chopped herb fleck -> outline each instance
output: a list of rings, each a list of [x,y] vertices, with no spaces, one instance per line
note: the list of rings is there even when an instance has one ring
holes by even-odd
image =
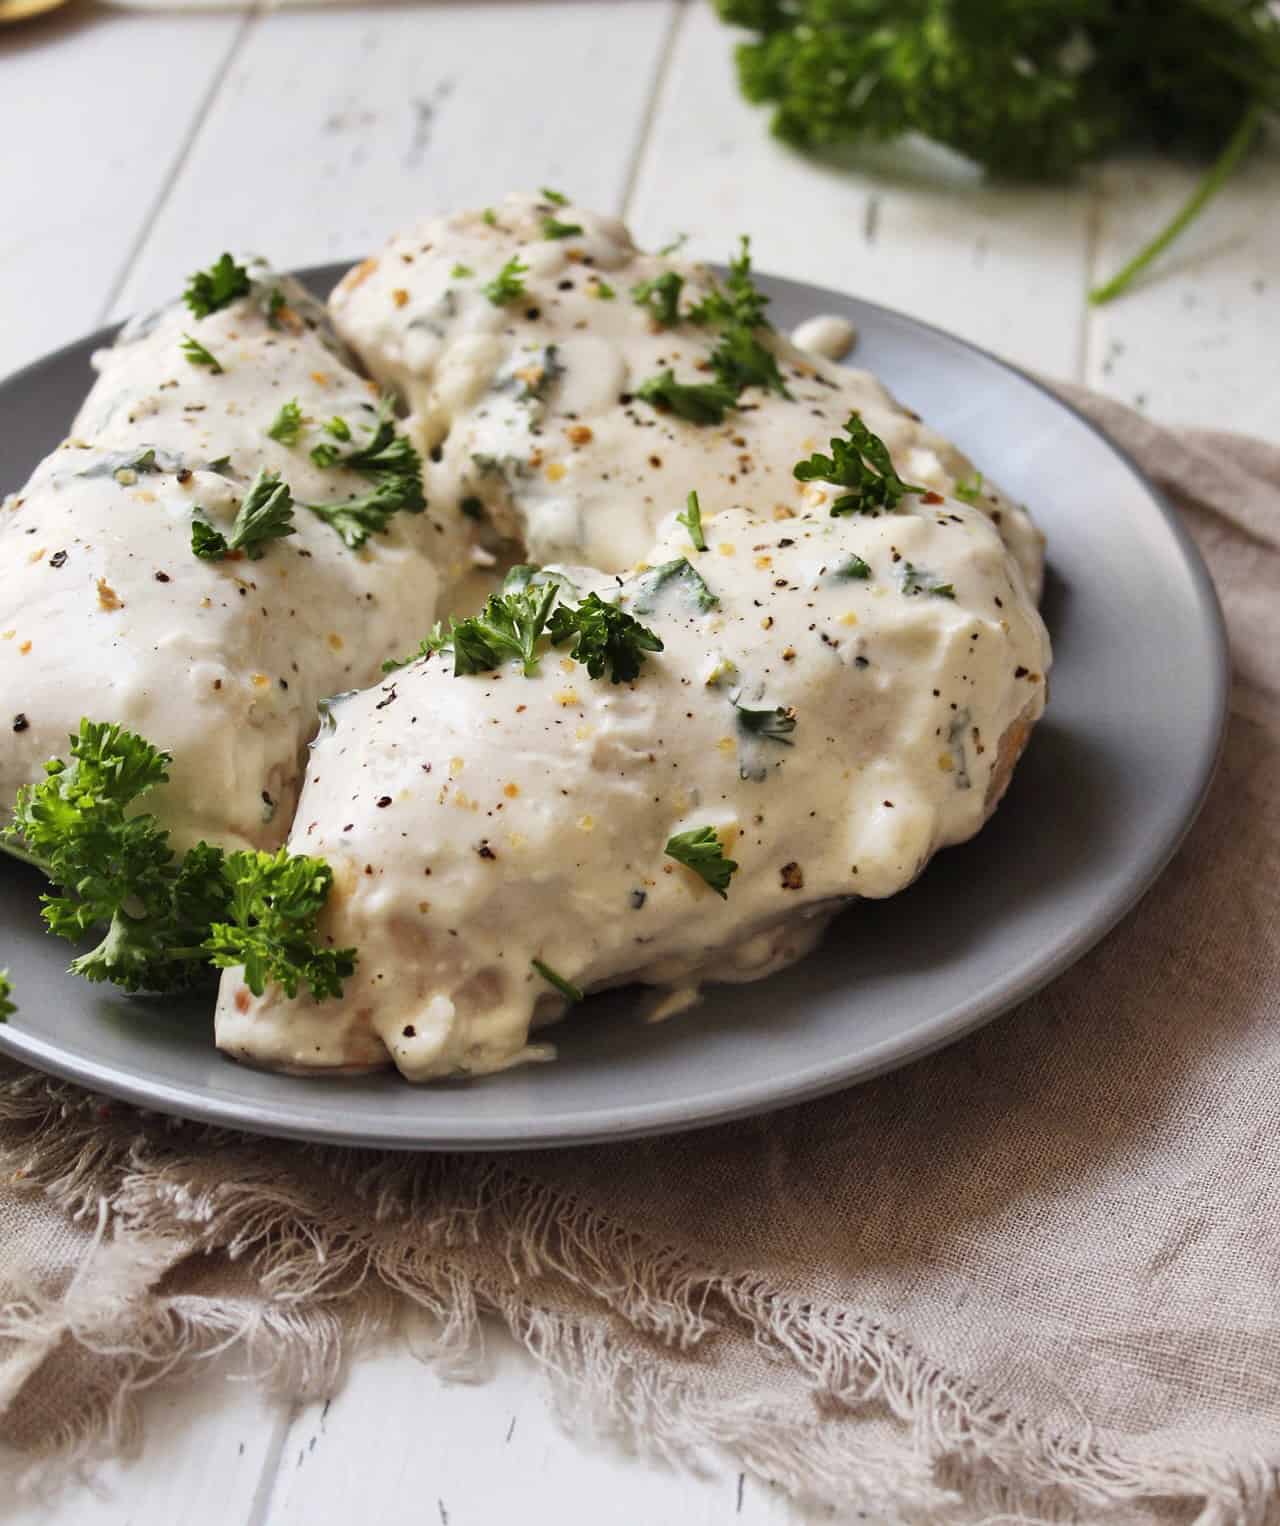
[[[272,423],[266,432],[269,437],[286,446],[291,447],[297,443],[304,423],[303,414],[297,399],[292,399],[282,405]]]
[[[525,292],[524,279],[529,267],[516,255],[506,262],[495,278],[482,287],[483,293],[494,306],[504,306],[520,298]]]
[[[583,234],[584,230],[580,224],[563,222],[553,217],[548,217],[543,220],[542,229],[545,238],[559,240]]]
[[[210,369],[213,375],[222,374],[224,369],[215,356],[203,345],[193,337],[184,333],[180,349],[190,364]]]
[[[651,614],[668,588],[679,586],[703,614],[719,606],[720,601],[688,560],[680,557],[650,569],[637,578],[634,585],[633,609],[638,614]]]
[[[569,1001],[576,1004],[584,1000],[584,993],[576,986],[560,975],[541,960],[534,958],[530,962],[535,971]]]
[[[665,855],[695,871],[722,899],[727,899],[727,888],[739,865],[725,855],[723,843],[713,827],[701,826],[672,836],[664,848]]]
[[[685,277],[674,271],[667,271],[656,278],[638,283],[631,288],[631,296],[635,304],[646,309],[652,321],[662,328],[674,327],[680,320],[679,303]]]
[[[904,561],[900,572],[902,592],[909,597],[924,594],[955,600],[955,591],[952,584],[940,582],[934,574],[915,566],[910,561]]]
[[[727,411],[736,406],[737,392],[721,383],[684,384],[677,381],[672,370],[668,368],[636,387],[635,396],[663,411],[669,411],[692,423],[701,425],[722,423]]]
[[[707,548],[702,525],[700,505],[696,491],[692,491],[688,494],[686,511],[676,516],[678,522],[686,527],[695,550],[699,552],[705,552]]]
[[[451,274],[452,278],[457,279],[465,279],[474,275],[473,268],[461,263],[457,263],[452,267]]]

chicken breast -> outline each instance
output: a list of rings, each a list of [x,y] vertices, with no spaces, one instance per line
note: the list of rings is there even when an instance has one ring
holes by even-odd
[[[705,266],[640,252],[618,219],[529,195],[511,195],[497,207],[425,220],[348,274],[330,300],[336,326],[373,376],[408,399],[429,454],[428,493],[440,513],[486,519],[493,534],[518,543],[527,562],[573,561],[611,572],[625,570],[648,553],[658,524],[692,487],[765,518],[795,509],[802,491],[791,475],[795,460],[824,445],[854,411],[884,441],[903,480],[967,498],[996,523],[1034,598],[1040,593],[1044,541],[1025,511],[983,478],[965,455],[892,398],[874,376],[824,360],[763,327],[755,334],[775,360],[786,394],[749,384],[719,422],[696,423],[642,399],[643,383],[670,371],[674,382],[696,386],[717,380],[711,357],[722,337],[715,321],[691,318],[713,287]]]
[[[425,513],[398,513],[357,550],[305,504],[346,505],[369,495],[370,477],[341,463],[317,466],[310,452],[321,441],[339,456],[357,449],[378,427],[375,390],[351,368],[320,307],[298,286],[258,267],[252,294],[200,320],[177,305],[127,328],[116,346],[97,357],[100,374],[67,441],[42,462],[24,488],[0,504],[0,716],[0,804],[9,808],[20,785],[41,776],[44,759],[62,753],[82,716],[121,723],[174,753],[171,783],[153,799],[180,850],[203,838],[230,848],[279,845],[292,822],[305,746],[315,731],[319,699],[375,681],[386,652],[414,640],[434,610],[442,567],[465,551]],[[229,535],[238,508],[261,471],[277,473],[296,499],[293,534],[219,560],[201,560],[192,550],[193,521]],[[203,349],[204,360],[188,358],[188,335]],[[349,434],[341,444],[325,425]]]
[[[670,518],[639,569],[621,580],[566,568],[568,603],[595,591],[645,622],[664,643],[630,683],[592,677],[563,650],[545,650],[532,677],[518,663],[457,677],[448,651],[426,656],[338,706],[314,746],[290,848],[326,858],[336,875],[323,930],[337,945],[358,947],[360,963],[341,1000],[320,1005],[270,989],[256,999],[233,971],[224,977],[217,1014],[218,1045],[239,1059],[291,1070],[345,1070],[392,1063],[410,1080],[489,1072],[548,1053],[529,1031],[565,1009],[565,995],[634,980],[662,989],[680,1006],[702,982],[755,980],[809,952],[834,913],[854,898],[891,896],[913,880],[938,848],[969,838],[988,818],[1045,699],[1049,641],[1021,572],[986,515],[930,492],[881,517],[831,516],[832,489],[816,489],[804,511],[777,523],[733,503],[736,485],[718,482],[703,495],[707,552],[696,553],[684,526]],[[690,861],[697,836],[725,881],[723,898]]]

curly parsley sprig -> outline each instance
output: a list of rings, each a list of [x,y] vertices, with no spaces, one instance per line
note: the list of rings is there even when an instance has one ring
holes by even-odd
[[[355,970],[356,950],[324,947],[315,924],[332,884],[332,870],[320,859],[251,851],[230,852],[200,841],[179,860],[155,817],[135,810],[137,800],[168,780],[171,755],[118,725],[84,720],[70,740],[70,761],[55,757],[45,765],[45,780],[20,789],[11,822],[2,833],[47,873],[57,891],[42,897],[44,919],[50,931],[73,942],[105,925],[100,943],[71,962],[71,971],[91,981],[110,981],[129,991],[173,991],[189,986],[209,967],[245,966],[245,982],[257,996],[273,981],[293,997],[304,982],[315,999],[341,995],[341,981]]]
[[[251,281],[246,267],[239,265],[227,251],[206,270],[199,270],[190,277],[182,299],[197,318],[203,318],[226,307],[239,298],[248,295],[251,289]]]
[[[12,999],[13,989],[8,970],[0,970],[0,1023],[6,1022],[17,1010],[16,1006]]]
[[[520,662],[525,678],[538,672],[540,642],[545,637],[553,647],[568,646],[568,657],[586,667],[592,679],[607,675],[613,684],[636,680],[648,653],[663,651],[662,639],[630,615],[592,593],[574,605],[559,601],[572,586],[557,573],[538,573],[522,565],[511,570],[501,592],[490,596],[479,614],[462,620],[451,619],[447,627],[439,621],[412,656],[383,663],[383,671],[392,671],[422,657],[449,650],[454,654],[454,677],[492,671],[511,659]]]
[[[834,517],[858,513],[873,516],[894,510],[905,495],[926,492],[925,488],[904,482],[897,474],[884,441],[870,431],[857,413],[852,413],[845,424],[846,438],[831,438],[831,456],[815,453],[793,467],[794,477],[802,482],[819,481],[852,489],[833,501],[830,513]]]
[[[289,487],[277,473],[261,469],[252,481],[238,510],[229,536],[225,536],[202,518],[193,519],[191,530],[191,550],[198,559],[219,562],[242,548],[251,560],[259,560],[264,555],[267,542],[288,537],[296,533],[293,517],[294,504]]]

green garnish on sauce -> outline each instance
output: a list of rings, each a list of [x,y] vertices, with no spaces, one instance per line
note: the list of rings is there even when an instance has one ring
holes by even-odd
[[[665,855],[693,870],[723,899],[727,899],[728,884],[740,865],[725,855],[723,843],[713,827],[703,826],[670,837],[664,849]]]
[[[180,348],[186,359],[193,365],[207,368],[214,374],[223,374],[224,369],[212,352],[191,336],[184,333]]]
[[[237,299],[250,294],[251,284],[247,269],[235,262],[230,253],[224,252],[214,264],[206,270],[197,271],[190,277],[183,299],[196,318],[203,318],[229,305]]]
[[[584,1000],[584,994],[582,990],[560,975],[541,960],[535,958],[530,961],[533,969],[571,1003],[579,1003]]]
[[[553,240],[560,240],[570,237],[583,234],[584,230],[581,225],[563,222],[553,217],[548,217],[543,220],[542,229],[544,237]]]
[[[524,278],[528,271],[528,266],[516,255],[506,262],[496,277],[481,288],[483,293],[494,306],[504,306],[516,300],[525,293]]]
[[[857,513],[875,516],[895,509],[905,494],[926,492],[925,488],[903,482],[896,472],[884,442],[867,428],[858,414],[852,413],[845,425],[846,438],[831,438],[831,456],[816,453],[795,465],[794,476],[801,481],[819,481],[852,489],[833,502],[830,512],[833,517]]]
[[[316,1000],[341,995],[341,981],[355,969],[356,950],[325,947],[315,924],[332,886],[332,871],[321,859],[274,853],[225,850],[200,841],[179,860],[155,816],[133,810],[136,801],[167,779],[172,756],[118,725],[83,720],[70,742],[70,760],[51,759],[41,782],[21,787],[5,836],[49,875],[57,893],[44,894],[42,914],[50,931],[75,943],[105,924],[106,932],[96,947],[72,961],[71,971],[91,981],[110,981],[129,991],[174,991],[190,985],[210,966],[225,968],[243,964],[245,982],[257,996],[273,981],[292,997],[304,983]]]
[[[284,403],[266,432],[269,437],[286,446],[290,447],[297,444],[304,422],[302,411],[297,400],[293,399]]]
[[[676,515],[677,522],[686,527],[695,550],[699,552],[705,552],[707,547],[703,530],[699,500],[696,491],[692,491],[688,494],[686,512]]]
[[[225,536],[202,518],[193,519],[191,530],[191,550],[198,559],[218,562],[237,550],[243,549],[251,560],[259,560],[264,555],[266,543],[296,534],[293,519],[294,504],[289,488],[276,473],[261,469],[254,478],[239,507],[229,535]]]

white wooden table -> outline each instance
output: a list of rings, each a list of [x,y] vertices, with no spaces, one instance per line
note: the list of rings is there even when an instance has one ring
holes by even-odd
[[[886,155],[861,174],[809,163],[780,148],[734,90],[730,36],[700,0],[509,0],[276,10],[262,5],[180,14],[89,5],[0,36],[5,88],[0,96],[0,374],[108,320],[164,298],[224,247],[258,249],[285,266],[361,256],[416,213],[492,201],[506,189],[552,185],[628,218],[641,241],[658,244],[686,230],[692,254],[723,258],[739,231],[751,231],[758,268],[858,292],[950,328],[1035,370],[1084,381],[1169,421],[1237,428],[1280,440],[1280,154],[1255,158],[1146,284],[1115,307],[1090,312],[1084,290],[1119,264],[1181,203],[1192,177],[1168,165],[1112,164],[1073,191],[995,191],[920,154]],[[532,1364],[495,1332],[486,1384],[450,1385],[399,1347],[362,1361],[331,1404],[282,1409],[216,1371],[183,1393],[154,1395],[143,1457],[103,1471],[98,1488],[52,1505],[0,1506],[0,1518],[19,1526],[304,1526],[360,1520],[470,1526],[520,1515],[533,1522],[774,1523],[814,1520],[729,1467],[701,1480],[565,1436],[550,1417]]]

